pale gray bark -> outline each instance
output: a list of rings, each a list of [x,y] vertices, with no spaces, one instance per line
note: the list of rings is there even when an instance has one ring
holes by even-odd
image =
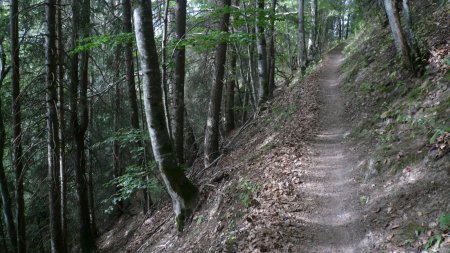
[[[401,26],[400,19],[398,14],[398,10],[396,8],[394,0],[384,0],[384,4],[386,12],[394,39],[396,47],[398,52],[402,54],[405,65],[410,68],[414,71],[414,67],[413,63],[411,59],[411,52],[402,28]]]
[[[143,0],[135,0],[134,18],[135,32],[137,45],[140,55],[140,59],[143,76],[143,96],[147,125],[151,140],[155,159],[157,163],[167,190],[171,197],[177,225],[179,230],[183,229],[185,220],[189,217],[194,210],[195,205],[197,201],[198,190],[186,177],[181,167],[178,166],[176,160],[168,133],[165,120],[164,109],[162,98],[161,75],[153,28],[152,12],[151,1]]]

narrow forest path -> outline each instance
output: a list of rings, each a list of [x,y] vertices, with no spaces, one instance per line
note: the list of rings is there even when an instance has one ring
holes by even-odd
[[[343,55],[339,50],[329,55],[329,60],[324,67],[323,73],[319,78],[318,83],[320,87],[320,109],[317,134],[311,145],[311,163],[306,169],[306,179],[300,190],[305,194],[308,207],[302,215],[306,224],[305,229],[309,239],[302,247],[307,252],[361,252],[355,249],[364,236],[363,229],[360,223],[361,218],[358,211],[360,198],[358,191],[358,185],[356,181],[356,172],[352,169],[356,167],[355,149],[345,142],[345,135],[350,132],[350,127],[345,121],[345,109],[344,96],[340,93],[338,72],[343,60]]]

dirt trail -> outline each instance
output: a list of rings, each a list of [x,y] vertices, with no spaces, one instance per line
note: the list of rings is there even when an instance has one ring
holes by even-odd
[[[300,190],[304,192],[310,205],[303,214],[306,224],[305,233],[310,233],[309,239],[302,248],[307,252],[360,252],[357,248],[365,234],[360,223],[358,185],[355,179],[356,174],[353,170],[356,166],[356,160],[353,149],[345,142],[345,136],[351,129],[345,122],[345,112],[344,99],[340,92],[338,70],[343,61],[343,55],[339,52],[331,54],[328,62],[324,67],[323,75],[319,79],[321,108],[319,116],[318,132],[312,144],[312,163],[306,170],[306,179]]]

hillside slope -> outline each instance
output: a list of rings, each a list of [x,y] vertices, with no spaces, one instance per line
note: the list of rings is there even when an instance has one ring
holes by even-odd
[[[200,166],[194,168],[189,174],[201,188],[201,201],[192,220],[183,233],[177,233],[173,223],[173,217],[169,203],[161,203],[151,217],[135,216],[122,216],[115,226],[99,239],[100,252],[417,252],[425,249],[446,252],[450,246],[448,222],[450,210],[450,144],[448,131],[450,114],[449,66],[443,62],[450,50],[448,38],[449,29],[435,24],[448,22],[448,7],[441,9],[437,1],[421,5],[416,0],[413,7],[417,13],[426,12],[433,20],[422,20],[428,28],[418,34],[423,38],[424,48],[430,51],[425,76],[416,78],[399,67],[389,29],[376,24],[355,36],[344,49],[345,60],[341,57],[342,45],[328,53],[321,64],[304,80],[297,78],[287,87],[279,87],[273,100],[251,120],[224,142],[225,151],[217,166],[205,170]]]

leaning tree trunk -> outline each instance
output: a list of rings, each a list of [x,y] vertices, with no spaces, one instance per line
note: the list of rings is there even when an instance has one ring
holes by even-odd
[[[258,0],[257,5],[258,12],[257,17],[257,24],[256,28],[257,40],[258,66],[259,86],[259,91],[258,104],[260,105],[265,102],[268,98],[269,92],[269,86],[267,62],[267,57],[266,42],[264,30],[264,25],[263,23],[265,19],[264,4],[264,0]]]
[[[414,65],[411,57],[411,50],[407,42],[406,38],[402,29],[399,16],[398,11],[395,5],[395,0],[384,0],[384,4],[386,12],[394,39],[396,47],[398,52],[402,54],[405,65],[410,68],[414,73],[415,71]]]
[[[10,44],[11,50],[12,78],[11,76],[12,94],[12,122],[13,126],[12,159],[13,167],[15,171],[16,197],[17,239],[18,253],[22,253],[26,252],[26,241],[25,218],[25,209],[24,196],[23,179],[24,177],[22,153],[22,140],[21,117],[21,102],[20,89],[19,52],[18,27],[19,16],[18,7],[18,0],[12,0],[10,10],[10,34],[11,40]]]
[[[298,0],[298,17],[299,21],[298,26],[298,33],[299,39],[298,43],[299,51],[299,67],[301,68],[302,74],[303,75],[304,75],[306,70],[307,64],[307,54],[306,45],[305,34],[305,30],[304,25],[305,27],[304,14],[304,8],[305,0]]]
[[[9,191],[8,186],[8,182],[5,174],[5,170],[3,162],[3,158],[0,161],[0,191],[2,202],[2,207],[3,219],[5,223],[6,227],[6,231],[10,240],[14,252],[17,252],[17,237],[16,230],[12,208],[11,200]],[[2,88],[3,81],[11,68],[6,66],[6,57],[3,46],[3,42],[4,38],[0,36],[0,91]],[[0,95],[0,157],[4,157],[4,151],[6,140],[5,126],[3,120],[2,102],[2,98]]]
[[[148,129],[151,139],[154,155],[166,187],[171,197],[178,230],[182,231],[185,221],[191,214],[194,210],[197,200],[198,192],[197,188],[187,179],[182,168],[177,164],[167,129],[162,98],[161,79],[161,75],[153,28],[152,12],[151,1],[143,0],[135,0],[134,18],[135,32],[137,45],[139,50],[143,76],[143,83],[144,103]]]
[[[215,79],[211,89],[208,112],[204,143],[205,149],[204,154],[205,158],[204,162],[206,167],[210,166],[219,156],[219,137],[220,111],[225,70],[227,47],[227,42],[221,42],[216,46],[215,58],[216,62],[215,63]],[[219,30],[224,33],[228,33],[228,29],[230,17],[230,13],[225,11],[219,26]],[[223,7],[225,8],[231,6],[231,0],[223,0]]]
[[[184,93],[185,71],[185,46],[179,44],[183,43],[177,43],[179,45],[175,48],[174,57],[175,65],[173,93],[173,116],[173,135],[174,147],[179,165],[184,163],[183,145],[184,141]],[[179,42],[184,40],[186,32],[186,0],[177,0],[176,11],[176,28],[177,38]]]
[[[49,213],[50,227],[51,253],[58,253],[63,252],[63,244],[61,220],[61,209],[59,198],[59,179],[59,143],[59,138],[57,110],[57,72],[58,54],[56,42],[57,38],[56,21],[56,0],[46,0],[46,7],[47,34],[46,39],[46,86],[47,122],[47,144],[48,152],[47,156],[48,160],[48,174],[47,178],[48,182],[49,198]]]

